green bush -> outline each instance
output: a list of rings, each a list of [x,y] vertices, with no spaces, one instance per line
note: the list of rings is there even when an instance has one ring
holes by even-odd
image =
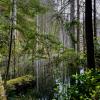
[[[63,88],[62,91],[59,92],[59,85],[56,90],[57,94],[56,95],[56,99],[54,100],[100,100],[100,81],[99,83],[100,77],[100,72],[95,72],[91,70],[87,70],[89,71],[84,72],[86,73],[73,75],[74,83],[74,85],[70,85],[70,86],[69,88],[67,84],[62,85]]]

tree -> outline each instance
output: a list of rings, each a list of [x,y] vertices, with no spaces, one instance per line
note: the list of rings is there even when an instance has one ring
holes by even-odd
[[[94,49],[93,36],[93,31],[92,18],[92,0],[86,0],[85,11],[85,15],[86,13],[85,18],[85,26],[86,38],[87,52],[87,64],[88,68],[91,68],[95,69],[95,62],[94,53]]]
[[[75,19],[75,0],[70,0],[70,21],[73,23]],[[74,38],[75,36],[75,26],[73,25],[70,30],[71,30],[70,33]],[[75,43],[72,39],[71,41],[72,43],[71,42],[71,46],[74,50],[75,48]]]
[[[95,41],[97,37],[96,26],[96,0],[94,0],[94,35]]]
[[[77,29],[77,52],[81,51],[80,50],[80,39],[79,41],[80,37],[80,29],[79,25],[80,17],[80,5],[79,4],[80,0],[77,0],[77,22],[78,20]]]
[[[10,31],[9,35],[10,33],[10,37],[9,48],[8,61],[8,63],[5,77],[5,81],[4,85],[6,86],[6,81],[8,80],[9,72],[10,64],[11,58],[12,48],[13,36],[15,36],[15,28],[14,28],[16,24],[16,0],[14,0],[10,3],[12,3],[11,16],[10,15],[11,19]]]
[[[23,35],[24,38],[23,40],[25,43],[24,39],[30,38],[28,37],[34,38],[32,37],[31,36],[36,33],[35,28],[36,28],[34,20],[35,20],[34,17],[37,14],[35,13],[39,13],[43,11],[44,11],[44,7],[40,5],[39,1],[37,0],[29,0],[28,2],[24,2],[24,0],[10,0],[12,1],[8,1],[10,2],[9,6],[10,10],[8,12],[7,10],[8,16],[8,17],[10,20],[9,24],[7,25],[10,25],[9,32],[9,44],[8,59],[8,64],[6,72],[5,84],[6,84],[6,80],[8,80],[10,65],[11,60],[12,56],[12,54],[14,54],[14,56],[15,56],[17,44],[14,42],[16,42],[15,39],[18,38],[16,34],[16,30],[19,36],[19,34]],[[16,64],[15,60],[15,57],[14,58],[14,75],[15,73],[15,62]],[[5,5],[6,9],[7,7],[8,5],[6,6],[5,2],[3,1]],[[17,41],[17,43],[19,39],[20,40],[19,38]],[[12,52],[13,50],[13,53]],[[14,76],[15,78],[15,75]]]

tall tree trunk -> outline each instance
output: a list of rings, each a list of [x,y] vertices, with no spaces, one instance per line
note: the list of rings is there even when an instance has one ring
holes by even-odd
[[[70,0],[70,20],[72,23],[75,19],[75,0]],[[75,38],[75,29],[74,25],[73,25],[70,30],[71,30],[70,33],[72,38]],[[74,43],[73,39],[71,39],[71,47],[75,49],[75,41]]]
[[[11,17],[10,33],[10,37],[9,48],[8,63],[6,73],[5,80],[4,84],[5,84],[6,87],[6,81],[8,80],[9,76],[9,71],[11,58],[12,50],[13,36],[15,36],[15,28],[14,28],[16,24],[16,0],[11,0],[12,6],[10,18]]]
[[[92,18],[92,0],[86,0],[86,4],[85,9],[86,12],[84,13],[86,13],[85,18],[85,27],[86,25],[85,29],[86,33],[86,37],[87,51],[87,64],[88,68],[90,68],[91,70],[91,68],[95,69],[95,62],[94,53],[94,49],[93,36],[93,31]]]
[[[86,50],[86,42],[85,29],[85,13],[83,11],[83,50],[84,54]]]
[[[13,10],[12,14],[13,16],[13,20],[14,26],[15,27],[17,23],[17,0],[13,0]],[[14,79],[15,77],[16,69],[15,71],[16,63],[16,29],[14,28],[14,30],[13,34],[14,40],[13,39],[14,43],[13,42],[14,45]]]
[[[97,37],[96,26],[96,0],[94,0],[94,35],[95,41]]]
[[[37,59],[36,64],[36,75],[37,87],[37,92],[39,92],[39,59]],[[36,19],[37,29],[37,33],[39,33],[39,15],[37,15]],[[36,50],[37,48],[36,52],[37,50],[38,52],[39,46],[38,40],[39,41],[37,36]]]
[[[77,22],[78,20],[77,29],[77,52],[81,51],[80,50],[80,24],[79,26],[80,20],[80,9],[79,0],[77,0]]]

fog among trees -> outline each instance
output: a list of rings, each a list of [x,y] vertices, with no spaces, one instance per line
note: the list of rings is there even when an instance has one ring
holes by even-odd
[[[0,0],[0,100],[100,100],[100,9],[99,4],[100,6],[100,0]]]

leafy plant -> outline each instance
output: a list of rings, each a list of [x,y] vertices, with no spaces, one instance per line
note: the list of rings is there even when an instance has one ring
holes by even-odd
[[[86,73],[73,75],[74,80],[74,84],[69,87],[68,86],[67,84],[62,85],[63,88],[62,91],[59,92],[59,85],[57,88],[57,90],[56,88],[58,94],[55,96],[57,96],[55,100],[61,100],[59,99],[64,100],[99,100],[100,98],[100,81],[99,83],[100,77],[100,72],[95,72],[91,70],[86,71],[84,72]]]

